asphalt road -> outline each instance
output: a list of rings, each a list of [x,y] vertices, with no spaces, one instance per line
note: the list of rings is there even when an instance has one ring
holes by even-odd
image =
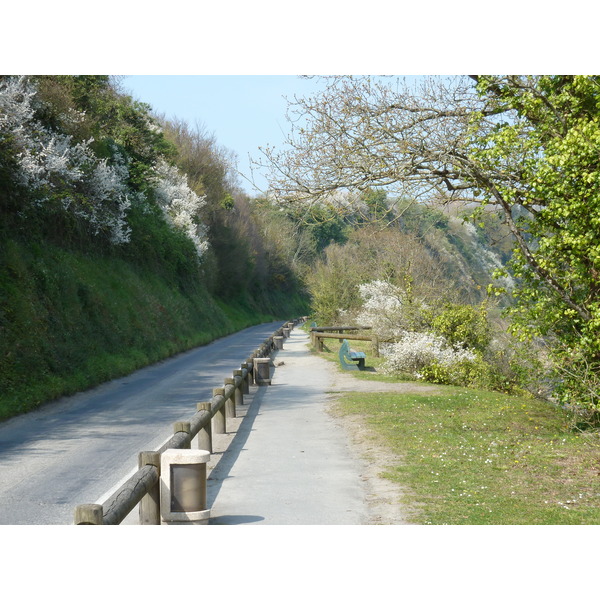
[[[36,412],[17,417],[0,424],[0,524],[21,525],[71,524],[74,510],[78,504],[95,503],[106,498],[107,492],[137,468],[138,452],[146,450],[156,450],[173,434],[173,422],[188,420],[195,412],[197,402],[210,401],[213,387],[222,387],[224,377],[231,377],[233,372],[282,322],[276,322],[252,327],[108,383],[91,390],[48,404]]]

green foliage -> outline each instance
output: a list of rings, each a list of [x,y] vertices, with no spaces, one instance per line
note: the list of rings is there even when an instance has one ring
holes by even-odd
[[[17,168],[16,151],[9,136],[3,139],[0,135],[0,216],[5,220],[8,216],[18,211],[22,205],[21,198],[22,190],[15,184],[13,174]]]
[[[441,307],[441,311],[437,314],[432,315],[430,323],[433,331],[441,335],[453,346],[458,345],[481,352],[485,351],[491,340],[491,333],[487,313],[486,302],[479,306],[452,304],[447,304]]]
[[[111,158],[118,152],[127,156],[130,175],[130,183],[135,190],[148,191],[148,178],[157,157],[173,158],[176,152],[174,144],[167,140],[150,115],[150,106],[116,91],[107,76],[41,76],[35,78],[39,85],[40,106],[37,115],[53,128],[63,130],[73,135],[78,142],[93,138],[92,147],[100,158]],[[83,121],[68,119],[70,108],[85,113]]]
[[[358,222],[377,223],[389,223],[393,220],[395,216],[393,208],[388,205],[388,196],[386,191],[381,189],[368,188],[360,192],[359,199],[359,203],[364,203],[366,210],[364,214],[360,214],[355,217]]]
[[[501,124],[482,139],[473,151],[482,169],[493,169],[510,160],[519,162],[519,181],[508,180],[506,185],[497,184],[497,192],[503,195],[511,205],[522,207],[530,216],[517,220],[522,242],[514,254],[510,266],[521,285],[513,293],[515,305],[508,310],[512,320],[511,330],[523,339],[539,336],[553,338],[552,357],[555,365],[556,391],[564,401],[579,402],[593,409],[597,404],[596,395],[591,393],[600,371],[600,305],[598,301],[600,264],[600,176],[600,159],[598,153],[600,142],[600,79],[595,76],[545,76],[525,79],[526,85],[517,86],[513,79],[486,77],[480,80],[479,91],[498,100],[513,111],[514,118]]]
[[[235,207],[235,203],[233,198],[230,194],[226,194],[221,201],[220,206],[223,210],[229,211],[233,210]]]
[[[320,253],[329,245],[334,243],[343,244],[347,242],[352,226],[345,217],[338,212],[327,207],[318,205],[314,205],[306,209],[295,206],[286,207],[286,213],[293,222],[297,223],[300,229],[307,232],[314,240],[315,244],[315,251]]]
[[[312,313],[319,323],[335,324],[339,322],[342,311],[358,307],[357,286],[361,280],[353,255],[343,246],[331,245],[325,251],[324,260],[318,263],[312,271],[307,276],[307,282],[311,298]],[[350,263],[352,268],[347,267]]]
[[[5,239],[0,253],[0,356],[0,379],[4,382],[0,398],[0,414],[2,418],[28,410],[47,400],[88,387],[188,348],[211,340],[232,330],[226,318],[198,283],[183,290],[151,270],[143,269],[120,259],[63,249],[52,244]]]
[[[450,366],[446,366],[435,363],[423,367],[419,372],[420,377],[425,381],[438,384],[457,386],[512,393],[517,393],[521,391],[514,381],[508,379],[480,355],[473,360],[468,360],[459,362]]]
[[[132,230],[130,243],[119,248],[111,250],[110,255],[123,258],[131,263],[158,273],[166,281],[181,288],[188,288],[194,285],[198,285],[201,272],[196,251],[193,243],[181,230],[176,230],[169,226],[163,218],[158,208],[149,209],[134,205],[128,215]]]

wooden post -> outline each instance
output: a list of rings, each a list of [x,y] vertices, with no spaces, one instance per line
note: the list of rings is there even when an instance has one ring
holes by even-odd
[[[139,504],[139,525],[161,525],[160,508],[160,485],[157,484],[143,497]],[[140,469],[147,465],[155,466],[158,470],[159,480],[160,482],[160,453],[152,451],[144,451],[139,453],[138,458],[138,465]]]
[[[187,439],[183,447],[185,449],[191,449],[191,441],[190,437],[191,429],[191,424],[188,422],[175,422],[174,425],[174,434],[181,432],[187,433]]]
[[[244,404],[243,399],[243,392],[244,380],[242,376],[243,374],[241,369],[233,370],[234,380],[239,377],[239,385],[235,389],[234,396],[235,394],[235,405],[240,406]]]
[[[207,425],[199,431],[197,436],[198,444],[198,449],[209,451],[212,455],[212,419],[209,419]],[[197,411],[206,411],[210,412],[211,408],[210,402],[203,402],[197,404]]]
[[[375,357],[379,357],[379,337],[375,334],[372,338],[372,347],[373,353]]]
[[[103,525],[103,509],[102,505],[96,504],[84,504],[76,507],[75,511],[74,520],[74,525]]]
[[[213,418],[213,432],[215,433],[222,434],[226,433],[226,410],[224,404],[215,414]],[[224,388],[213,388],[213,398],[220,396],[223,397],[224,395]]]
[[[249,394],[250,390],[250,380],[251,378],[250,367],[247,361],[246,363],[241,363],[241,367],[242,369],[246,369],[247,374],[243,381],[242,392],[244,394]]]
[[[234,387],[234,390],[230,397],[227,399],[225,404],[226,408],[226,416],[229,418],[236,418],[235,399],[235,380],[232,378],[224,378],[224,386],[230,385]]]

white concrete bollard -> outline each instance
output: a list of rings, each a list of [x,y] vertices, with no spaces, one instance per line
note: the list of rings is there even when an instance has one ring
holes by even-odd
[[[160,503],[162,520],[166,524],[188,524],[192,525],[207,524],[210,517],[210,511],[207,507],[207,466],[210,456],[210,452],[196,449],[166,449],[161,456]]]

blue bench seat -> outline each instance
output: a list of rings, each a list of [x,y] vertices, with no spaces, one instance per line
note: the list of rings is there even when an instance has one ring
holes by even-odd
[[[362,371],[365,367],[366,354],[363,352],[355,352],[350,350],[348,340],[344,339],[339,352],[340,365],[346,370],[358,369]],[[352,361],[354,362],[347,362]]]

